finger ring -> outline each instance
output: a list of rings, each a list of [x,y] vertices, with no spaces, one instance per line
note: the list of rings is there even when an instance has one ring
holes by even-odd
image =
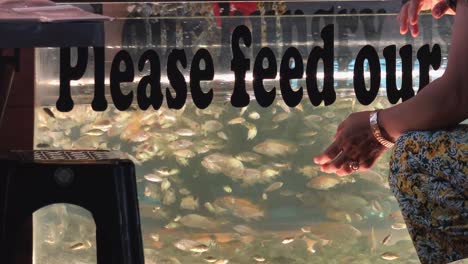
[[[354,171],[360,170],[359,169],[359,162],[357,161],[353,161],[349,163],[349,167]]]

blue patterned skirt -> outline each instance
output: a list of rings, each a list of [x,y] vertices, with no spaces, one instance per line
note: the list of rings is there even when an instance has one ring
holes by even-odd
[[[450,129],[433,131],[411,131],[403,134],[397,141],[393,150],[390,162],[390,171],[389,180],[390,186],[398,202],[421,263],[429,264],[447,263],[468,257],[468,125],[460,125]]]

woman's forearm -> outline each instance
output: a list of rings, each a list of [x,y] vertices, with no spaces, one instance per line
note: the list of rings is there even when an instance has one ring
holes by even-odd
[[[467,118],[467,108],[465,96],[458,93],[459,89],[450,89],[448,88],[462,85],[451,78],[444,76],[430,83],[414,97],[402,103],[387,109],[383,110],[379,113],[379,124],[393,140],[399,137],[402,133],[412,130],[430,130],[448,127],[459,123]]]

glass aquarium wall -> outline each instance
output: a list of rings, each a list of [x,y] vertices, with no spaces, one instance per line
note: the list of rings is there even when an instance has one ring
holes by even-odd
[[[337,126],[352,112],[386,108],[414,96],[425,84],[443,74],[446,64],[452,20],[450,16],[435,21],[428,13],[420,18],[421,36],[414,38],[400,35],[396,15],[400,7],[400,1],[285,1],[281,2],[201,2],[76,4],[80,7],[116,17],[105,24],[106,42],[104,47],[45,48],[36,50],[36,96],[35,145],[37,149],[105,149],[117,151],[135,163],[146,263],[288,263],[419,263],[397,203],[387,184],[389,151],[369,170],[342,177],[321,172],[311,159],[332,143]],[[71,205],[53,205],[34,214],[34,263],[96,263],[95,227],[90,213]],[[64,93],[69,86],[73,106]]]

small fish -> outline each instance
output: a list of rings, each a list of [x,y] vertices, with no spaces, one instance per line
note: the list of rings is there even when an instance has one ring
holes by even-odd
[[[165,228],[171,230],[169,229],[174,229],[179,227],[180,225],[180,224],[176,222],[172,222],[163,227]]]
[[[180,214],[179,216],[178,214],[174,219],[173,221],[176,222],[178,222],[181,218]]]
[[[161,177],[155,174],[149,173],[151,174],[144,175],[144,177],[147,181],[155,183],[159,183],[163,181],[164,179]]]
[[[241,108],[240,115],[241,116],[245,113],[248,107],[249,106],[244,106],[246,107]]]
[[[162,168],[155,169],[154,172],[163,176],[171,176],[176,174],[180,171],[177,169],[173,169],[166,167],[160,167]]]
[[[160,239],[159,235],[155,233],[151,233],[150,236],[150,237],[153,241],[158,242]]]
[[[196,134],[193,130],[189,129],[180,129],[175,132],[175,133],[180,136],[190,137],[196,135]]]
[[[312,137],[318,134],[318,132],[313,130],[306,132],[301,134],[301,136],[308,137]]]
[[[182,158],[191,158],[195,156],[195,153],[192,151],[188,149],[179,149],[181,150],[177,150],[172,153],[177,157]]]
[[[106,132],[101,130],[101,129],[92,129],[90,130],[85,132],[84,134],[91,136],[100,136],[104,134]]]
[[[391,232],[390,234],[385,237],[382,241],[382,245],[386,245],[390,240],[392,236]]]
[[[196,199],[192,196],[188,196],[181,199],[180,208],[188,210],[196,210],[199,206],[198,199]]]
[[[294,241],[294,237],[288,237],[282,240],[282,244],[288,244]]]
[[[383,207],[381,205],[377,200],[373,200],[371,203],[371,208],[374,212],[378,213],[383,211]]]
[[[324,119],[321,116],[312,114],[313,115],[309,115],[305,117],[304,116],[304,120],[306,123],[311,122],[311,123],[318,122],[322,121]]]
[[[388,218],[394,220],[398,220],[403,219],[403,215],[402,215],[401,211],[395,211],[390,213],[389,212]]]
[[[257,130],[256,126],[253,124],[250,123],[246,123],[244,124],[247,129],[248,129],[247,136],[247,140],[252,140],[256,136],[258,131]]]
[[[223,132],[221,131],[220,130],[217,134],[218,137],[222,139],[227,141],[228,139],[227,135]]]
[[[289,169],[291,168],[291,164],[288,162],[276,162],[272,164],[274,167],[282,169]]]
[[[245,122],[245,119],[242,117],[238,117],[233,119],[232,119],[229,121],[228,122],[229,125],[241,124]]]
[[[304,108],[302,103],[299,103],[295,108],[300,112],[304,112]]]
[[[288,197],[296,195],[296,192],[295,192],[291,190],[281,190],[279,194],[282,196]]]
[[[281,109],[287,113],[290,113],[291,111],[290,107],[282,100],[277,100],[277,105],[280,106]]]
[[[77,243],[69,247],[71,248],[68,249],[73,250],[80,250],[85,248],[87,246],[84,243],[80,242],[78,243]]]
[[[320,190],[327,190],[334,187],[340,183],[340,181],[339,179],[332,176],[323,175],[311,179],[307,184],[307,187]]]
[[[245,225],[237,225],[232,228],[237,232],[241,234],[251,234],[255,233],[253,229]]]
[[[161,190],[163,190],[164,191],[169,189],[171,185],[171,183],[166,179],[164,179],[161,184]]]
[[[49,144],[45,143],[40,143],[35,146],[38,148],[48,148],[51,146]]]
[[[217,261],[219,259],[214,258],[216,257],[210,256],[208,256],[204,258],[204,262],[205,261],[209,263],[213,263]]]
[[[384,252],[386,253],[381,254],[381,258],[385,260],[395,260],[399,258],[400,256],[398,254],[390,252]]]
[[[318,176],[318,173],[320,169],[318,166],[307,165],[299,169],[298,171],[302,174],[308,177],[314,177]]]
[[[283,113],[280,113],[274,116],[272,119],[273,122],[281,122],[285,120],[289,117],[289,113],[285,112],[281,112]]]
[[[183,195],[190,195],[191,193],[188,189],[184,188],[180,188],[182,189],[179,189],[179,193]]]
[[[406,229],[406,224],[404,223],[395,223],[391,225],[391,228],[395,230],[401,230]]]
[[[173,244],[176,248],[177,248],[184,251],[189,251],[194,248],[199,246],[204,245],[196,241],[187,239],[182,239],[177,241]]]
[[[376,250],[376,243],[374,227],[372,225],[371,229],[370,238],[370,249],[371,253],[374,253]]]
[[[268,195],[265,193],[262,194],[262,199],[265,200],[269,199],[268,198]]]
[[[111,120],[107,119],[103,119],[103,120],[98,121],[92,124],[92,127],[98,129],[100,129],[104,131],[108,131],[112,126],[112,124]]]
[[[324,115],[325,117],[330,119],[335,117],[335,113],[328,111],[329,112],[325,112]]]
[[[203,123],[202,127],[201,127],[205,134],[208,132],[216,132],[222,129],[223,127],[223,125],[219,122],[215,120],[209,120],[204,123]]]
[[[208,251],[209,247],[203,244],[196,246],[190,249],[191,252],[199,253],[203,253],[207,251]]]
[[[223,190],[227,193],[232,193],[232,188],[231,187],[226,185],[227,186],[223,186]]]
[[[253,120],[258,120],[260,118],[260,114],[256,112],[253,112],[249,114],[248,117]]]
[[[209,202],[205,202],[204,205],[204,206],[208,211],[212,213],[216,213],[217,211],[215,207]]]
[[[251,152],[244,152],[235,156],[235,158],[243,162],[258,162],[260,161],[262,157],[259,154]]]
[[[270,185],[265,189],[264,193],[272,192],[277,190],[281,188],[283,186],[283,182],[277,181],[279,182],[275,182]]]
[[[52,118],[56,119],[55,118],[55,115],[50,108],[42,108],[45,113]]]
[[[253,257],[254,260],[258,262],[264,262],[265,260],[265,258],[258,255],[257,255]]]

